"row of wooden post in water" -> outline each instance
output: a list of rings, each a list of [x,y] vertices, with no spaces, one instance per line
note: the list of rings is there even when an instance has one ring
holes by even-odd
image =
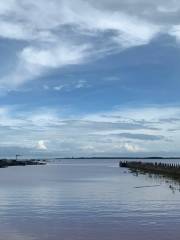
[[[170,163],[161,163],[156,162],[154,163],[150,162],[132,161],[120,161],[119,164],[120,167],[124,168],[128,168],[132,170],[134,170],[146,172],[158,174],[162,174],[171,175],[171,176],[180,178],[180,164]]]

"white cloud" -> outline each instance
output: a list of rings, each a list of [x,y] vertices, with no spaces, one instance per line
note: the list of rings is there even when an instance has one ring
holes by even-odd
[[[12,72],[8,72],[0,80],[0,85],[1,89],[10,89],[21,85],[30,80],[37,78],[53,68],[60,68],[68,65],[81,64],[92,58],[103,56],[106,52],[116,48],[122,49],[149,43],[154,36],[160,31],[159,25],[147,21],[136,16],[131,15],[122,9],[112,10],[107,8],[97,7],[95,2],[79,0],[75,2],[71,0],[52,0],[51,2],[47,0],[34,1],[30,0],[22,1],[8,0],[7,3],[0,4],[0,37],[3,38],[26,41],[26,46],[23,46],[17,55],[16,63]],[[102,44],[98,45],[96,41],[92,41],[91,35],[101,38],[105,32],[109,33],[108,39],[103,39]]]
[[[77,81],[73,81],[67,84],[62,84],[55,86],[57,85],[53,86],[43,85],[44,90],[50,90],[59,91],[59,92],[63,90],[63,91],[68,92],[75,90],[77,90],[83,88],[88,88],[91,86],[86,82],[88,81],[83,80],[79,80]]]
[[[19,56],[17,65],[15,65],[14,70],[8,74],[4,77],[0,79],[0,87],[3,91],[3,89],[8,89],[10,90],[16,88],[26,82],[30,80],[34,79],[43,74],[49,69],[56,68],[60,68],[64,66],[71,65],[79,64],[83,62],[85,58],[88,54],[89,45],[75,46],[65,43],[64,45],[63,43],[59,46],[52,46],[52,50],[49,46],[48,49],[41,49],[28,47],[22,50]]]
[[[54,109],[42,108],[29,112],[18,107],[14,108],[5,106],[0,108],[0,123],[1,137],[4,141],[0,145],[0,147],[9,147],[22,149],[24,155],[26,148],[29,155],[29,149],[46,150],[50,154],[56,153],[57,155],[70,156],[73,154],[80,155],[107,155],[146,154],[152,151],[152,154],[169,152],[173,154],[177,152],[180,139],[180,125],[180,107],[151,107],[131,109],[119,109],[108,112],[101,112],[90,115],[66,117],[60,112]],[[46,144],[48,138],[48,149]]]
[[[13,10],[11,9],[16,9],[17,4],[17,0],[8,0],[4,1],[1,1],[0,4],[0,14],[7,14]]]
[[[37,145],[37,149],[40,150],[47,150],[47,146],[45,145],[45,141],[43,140],[39,140]]]
[[[82,64],[100,57],[113,50],[121,51],[127,48],[134,47],[150,43],[152,39],[161,33],[170,35],[180,41],[180,23],[179,19],[180,3],[173,0],[154,0],[150,1],[140,0],[110,0],[86,0],[51,0],[40,0],[36,1],[28,0],[7,0],[0,2],[0,38],[14,40],[18,44],[18,48],[14,50],[15,59],[14,64],[0,79],[0,87],[1,91],[14,89],[55,69],[78,64]],[[104,152],[122,151],[137,152],[142,149],[161,150],[166,148],[170,151],[178,148],[178,142],[180,141],[179,132],[168,133],[168,129],[176,129],[180,128],[178,121],[172,120],[180,117],[179,107],[161,107],[153,106],[144,108],[130,109],[118,109],[108,112],[95,114],[62,119],[56,111],[39,109],[30,113],[24,110],[17,112],[8,107],[0,107],[0,125],[3,136],[4,142],[21,146],[30,147],[41,139],[50,139],[55,141],[54,149],[61,145],[65,149],[71,150],[75,141],[74,151],[78,152],[80,148]],[[118,133],[128,131],[144,134],[161,135],[171,139],[173,144],[161,140],[160,144],[143,142],[139,146],[134,138],[129,142],[107,135]],[[64,88],[68,92],[71,88],[69,83],[59,83],[55,86],[45,84],[43,89],[60,91]],[[88,86],[84,80],[72,82],[74,90]],[[40,142],[40,145],[45,146],[45,142]],[[48,150],[54,147],[48,145]],[[103,134],[107,134],[105,140]],[[7,54],[7,58],[12,57]],[[9,134],[9,129],[13,131]]]
[[[23,29],[23,26],[19,24],[11,22],[4,21],[0,21],[0,36],[4,38],[9,38],[19,40],[24,40],[28,39],[27,40],[31,38],[31,34],[29,34],[29,32],[25,29]]]
[[[57,85],[59,86],[55,86],[52,88],[56,91],[60,91],[66,86],[64,85]]]
[[[180,4],[176,1],[163,1],[161,0],[148,2],[143,0],[128,1],[123,0],[119,1],[115,0],[110,1],[102,0],[98,1],[90,0],[87,1],[81,0],[74,1],[70,0],[38,0],[40,1],[24,0],[20,1],[14,0],[8,0],[0,4],[0,38],[8,38],[12,40],[25,41],[21,49],[18,49],[16,60],[11,72],[7,72],[0,80],[0,86],[1,90],[7,89],[10,90],[38,77],[55,68],[61,68],[68,65],[80,64],[99,57],[103,57],[108,52],[115,51],[121,51],[127,48],[143,45],[148,43],[159,34],[165,33],[175,37],[178,41],[180,39],[179,18]],[[98,41],[93,40],[95,36]]]
[[[169,33],[170,35],[175,37],[179,43],[180,39],[180,24],[178,25],[176,25],[172,27],[169,31]]]
[[[139,147],[140,146],[128,143],[126,143],[125,142],[124,147],[128,152],[137,153],[143,151],[144,151],[144,149]]]
[[[29,64],[35,65],[43,67],[49,67],[55,68],[67,65],[70,65],[82,63],[82,60],[84,60],[84,56],[89,48],[89,45],[75,46],[71,44],[64,43],[60,43],[58,46],[54,47],[54,46],[47,49],[29,48],[25,48],[21,54],[21,59],[28,63]]]
[[[99,11],[100,12],[97,12],[95,17],[90,19],[86,18],[84,18],[88,27],[93,30],[104,31],[110,31],[114,30],[115,31],[115,35],[112,39],[116,42],[123,48],[125,48],[132,47],[149,43],[156,34],[160,31],[160,27],[141,20],[136,17],[132,17],[123,13],[114,12],[114,13],[107,12],[103,12]]]

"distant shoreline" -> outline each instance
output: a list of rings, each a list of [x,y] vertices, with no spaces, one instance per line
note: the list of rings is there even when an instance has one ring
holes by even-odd
[[[46,161],[44,160],[23,160],[7,159],[0,159],[0,168],[6,168],[12,166],[21,166],[36,165],[45,165],[46,163]]]
[[[83,159],[120,159],[131,160],[135,159],[134,160],[138,159],[143,160],[155,159],[164,160],[169,159],[167,160],[172,159],[180,159],[180,157],[59,157],[55,158],[52,158],[57,160],[68,159],[80,159],[78,160]]]

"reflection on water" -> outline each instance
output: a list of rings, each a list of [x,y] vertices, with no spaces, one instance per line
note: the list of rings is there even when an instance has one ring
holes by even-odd
[[[19,240],[23,239],[32,240],[95,240],[99,239],[108,240],[145,240],[157,239],[164,240],[177,240],[180,233],[178,229],[180,222],[180,202],[179,183],[173,181],[173,180],[153,175],[132,174],[127,170],[118,168],[118,160],[64,160],[58,164],[51,164],[44,166],[14,167],[0,170],[0,240]]]
[[[151,179],[154,179],[156,183],[159,183],[160,185],[156,184],[156,185],[143,186],[139,186],[135,188],[152,187],[156,187],[160,186],[162,184],[166,184],[168,188],[173,192],[171,193],[175,193],[176,191],[180,192],[180,179],[179,179],[176,177],[172,178],[174,177],[166,175],[159,174],[149,173],[137,170],[130,170],[129,172],[133,174],[133,176],[140,177],[143,175],[144,175]]]

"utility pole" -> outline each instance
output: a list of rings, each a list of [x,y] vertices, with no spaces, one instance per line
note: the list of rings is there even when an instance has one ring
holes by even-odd
[[[16,162],[18,159],[18,157],[22,156],[17,154],[16,157]]]

